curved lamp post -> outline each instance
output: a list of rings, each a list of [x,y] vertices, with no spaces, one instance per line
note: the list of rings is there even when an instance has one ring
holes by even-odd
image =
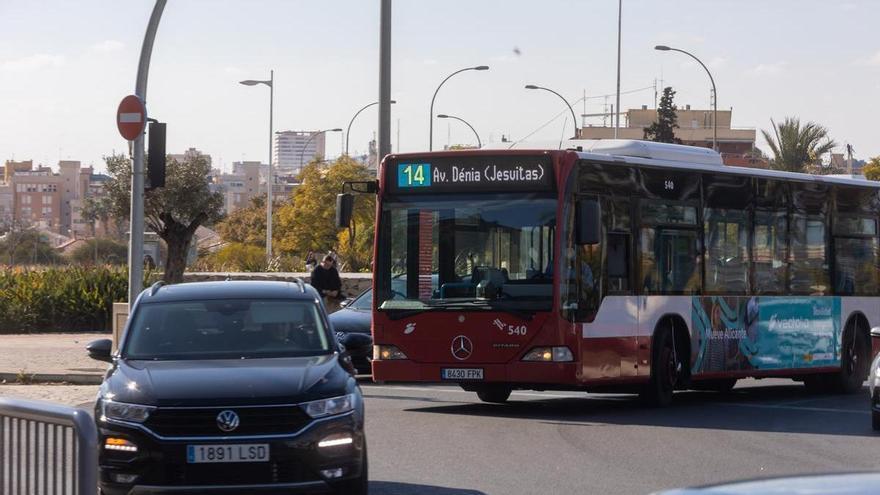
[[[551,89],[543,87],[530,84],[525,86],[525,89],[536,90],[534,89],[547,91],[554,94],[560,98],[565,104],[570,111],[572,116],[573,121],[574,133],[575,134],[573,139],[578,139],[578,131],[577,122],[574,110],[567,100],[563,96],[557,92]]]
[[[311,134],[309,138],[306,142],[301,150],[300,159],[300,171],[302,170],[303,164],[304,153],[306,148],[307,148],[311,141],[315,136],[329,132],[340,132],[344,129],[338,128],[334,128],[330,129],[326,129]]]
[[[354,115],[350,121],[346,129],[345,142],[345,155],[349,155],[349,135],[350,129],[356,117],[363,111],[371,106],[379,104],[379,102],[377,101],[364,106],[358,110]],[[392,104],[396,104],[396,100],[391,100],[390,103]]]
[[[270,80],[246,80],[240,81],[240,85],[253,86],[263,84],[269,87],[270,91],[269,126],[269,152],[267,186],[267,223],[266,246],[266,252],[267,260],[271,260],[272,256],[272,219],[274,172],[273,169],[273,156],[272,152],[273,146],[273,109],[274,87],[274,70],[270,70]]]
[[[475,129],[468,122],[463,119],[456,116],[449,115],[445,114],[438,114],[436,117],[440,119],[452,119],[457,120],[463,123],[469,127],[473,132],[476,137],[478,144],[478,148],[482,148],[481,141],[479,135]]]
[[[481,71],[489,70],[489,66],[482,65],[473,67],[464,68],[454,72],[445,78],[436,89],[432,98],[430,108],[429,139],[429,151],[432,151],[433,139],[433,126],[434,114],[433,112],[434,104],[437,94],[442,86],[452,77],[462,72],[474,70]]]
[[[697,57],[687,51],[663,45],[658,45],[653,48],[659,51],[674,51],[682,53],[691,57],[701,65],[708,75],[712,85],[713,103],[713,150],[718,151],[717,138],[717,91],[713,76],[705,64]]]

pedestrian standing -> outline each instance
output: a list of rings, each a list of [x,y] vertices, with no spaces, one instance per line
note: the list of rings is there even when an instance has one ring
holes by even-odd
[[[314,251],[309,251],[305,259],[306,272],[311,272],[315,269],[318,264],[317,260],[317,256]]]
[[[341,281],[332,256],[328,254],[322,259],[321,263],[312,270],[310,284],[323,296],[328,313],[339,309],[339,303],[341,291]]]

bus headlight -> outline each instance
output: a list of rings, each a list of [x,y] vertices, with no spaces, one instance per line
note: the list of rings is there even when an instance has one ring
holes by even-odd
[[[395,346],[391,345],[374,345],[373,360],[401,360],[408,359],[405,353]]]
[[[530,350],[522,359],[522,361],[553,362],[569,362],[573,361],[573,356],[569,348],[564,346],[558,346],[556,347],[536,347]]]

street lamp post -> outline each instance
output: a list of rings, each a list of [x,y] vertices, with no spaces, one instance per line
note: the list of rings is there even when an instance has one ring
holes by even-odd
[[[363,111],[372,106],[380,103],[377,101],[364,106],[356,112],[350,121],[346,129],[345,140],[345,156],[349,155],[349,135],[350,129],[356,117]],[[395,105],[396,101],[395,100],[391,100],[390,103]]]
[[[489,66],[482,65],[482,66],[469,67],[458,70],[448,76],[439,84],[434,93],[431,102],[430,108],[429,139],[429,151],[432,151],[433,143],[433,136],[434,104],[437,94],[442,86],[452,77],[459,73],[472,70],[481,71],[489,70]]]
[[[563,96],[557,92],[551,89],[530,84],[525,86],[525,89],[535,90],[535,89],[548,91],[554,94],[564,101],[572,116],[572,120],[574,129],[574,139],[578,138],[578,132],[577,122],[574,110],[567,100]]]
[[[718,151],[717,134],[717,91],[713,76],[705,64],[698,58],[694,55],[684,50],[662,45],[655,46],[655,50],[662,51],[674,51],[682,53],[691,57],[701,65],[708,75],[712,85],[713,105],[713,150]]]
[[[264,80],[246,80],[240,81],[240,84],[251,86],[260,84],[264,84],[268,86],[270,90],[269,129],[269,154],[267,184],[267,220],[266,251],[267,263],[271,261],[272,257],[272,221],[273,199],[274,172],[273,167],[273,111],[274,89],[274,70],[270,70],[270,78],[268,81]]]
[[[313,138],[317,135],[326,133],[327,132],[340,132],[343,130],[340,128],[334,128],[332,129],[327,129],[312,133],[306,142],[301,150],[300,158],[299,163],[300,161],[300,172],[303,165],[304,154],[305,150],[308,146]]]
[[[442,119],[452,119],[457,120],[463,123],[469,127],[473,132],[476,137],[478,144],[478,148],[482,148],[480,137],[476,130],[468,122],[463,119],[456,116],[444,114],[439,114],[435,117]]]

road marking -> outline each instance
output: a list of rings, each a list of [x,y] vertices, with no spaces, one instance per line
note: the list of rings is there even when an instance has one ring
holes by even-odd
[[[757,404],[746,404],[725,402],[715,403],[719,405],[765,409],[776,409],[801,411],[820,412],[837,413],[862,414],[870,414],[870,411],[856,410],[852,410],[833,408],[807,407],[800,407],[785,405]]]

